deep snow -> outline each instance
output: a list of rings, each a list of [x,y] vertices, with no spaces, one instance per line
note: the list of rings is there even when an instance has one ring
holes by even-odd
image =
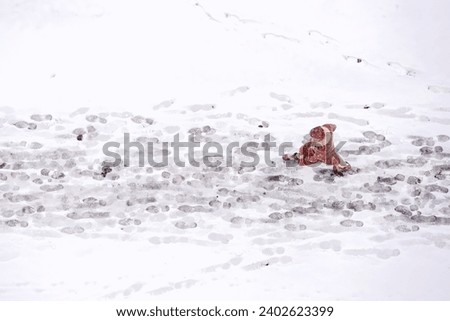
[[[394,299],[449,300],[449,224],[450,86],[448,2],[435,0],[425,6],[420,1],[317,1],[183,2],[107,1],[3,1],[0,5],[0,89],[0,166],[0,209],[0,299],[354,299]],[[102,177],[103,144],[110,141],[122,142],[124,133],[141,142],[171,142],[177,132],[184,141],[192,131],[200,142],[215,141],[225,146],[231,142],[262,142],[269,133],[278,144],[292,141],[297,148],[312,127],[330,122],[337,124],[335,142],[345,142],[340,152],[357,170],[343,177],[335,177],[328,168],[287,168],[272,149],[273,167],[261,163],[253,169],[237,166],[246,157],[235,151],[232,167],[138,167],[134,157],[130,167],[118,166]]]

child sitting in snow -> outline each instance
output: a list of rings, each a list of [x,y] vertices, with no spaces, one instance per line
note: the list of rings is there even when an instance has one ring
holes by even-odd
[[[337,126],[333,124],[325,124],[314,128],[310,132],[310,141],[299,148],[299,152],[290,155],[286,154],[283,156],[283,160],[288,161],[297,161],[300,166],[304,166],[321,163],[324,163],[328,165],[333,165],[333,171],[337,174],[343,175],[342,173],[351,169],[351,166],[338,155],[335,149],[333,141],[333,133]]]

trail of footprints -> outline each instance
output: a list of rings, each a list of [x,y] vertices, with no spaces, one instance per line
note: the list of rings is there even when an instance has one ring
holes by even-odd
[[[11,124],[18,130],[35,132],[33,142],[4,143],[0,152],[0,183],[1,193],[0,230],[21,229],[42,229],[47,216],[58,213],[58,220],[46,227],[70,235],[80,235],[105,229],[115,229],[117,233],[158,231],[162,228],[168,233],[179,234],[201,229],[207,231],[203,241],[226,244],[233,241],[233,234],[213,232],[213,226],[225,220],[231,229],[249,229],[253,226],[267,226],[268,232],[278,230],[293,234],[318,228],[317,217],[333,217],[334,225],[349,231],[366,227],[363,213],[388,213],[383,216],[385,224],[391,224],[395,231],[404,233],[419,231],[422,225],[450,225],[450,207],[447,201],[450,166],[446,161],[450,155],[444,147],[450,136],[425,137],[415,136],[408,138],[416,153],[405,158],[385,159],[376,156],[392,144],[384,135],[371,131],[364,131],[361,136],[350,139],[351,147],[344,146],[340,152],[343,156],[374,157],[373,168],[355,168],[343,177],[337,177],[330,169],[322,167],[287,170],[281,162],[272,167],[261,165],[255,167],[149,168],[119,166],[112,168],[99,161],[93,164],[89,156],[90,151],[79,147],[82,142],[98,140],[103,128],[114,118],[138,126],[151,128],[156,131],[154,119],[138,115],[113,113],[84,116],[87,126],[69,130],[59,137],[68,141],[65,147],[47,147],[45,143],[39,142],[40,124],[46,124],[42,128],[57,126],[52,115],[31,115],[31,122],[23,120]],[[196,141],[203,142],[221,138],[218,130],[208,125],[188,130]],[[334,187],[336,191],[327,197],[308,194],[311,183]],[[194,112],[212,108],[209,104],[190,106]],[[289,102],[289,97],[272,93],[272,98]],[[89,111],[84,109],[73,113],[71,117],[81,117]],[[369,181],[359,183],[350,182],[359,175]],[[419,168],[419,176],[408,174],[411,168]],[[166,132],[171,134],[178,129],[168,126]],[[255,138],[255,134],[242,132],[245,137]],[[248,187],[242,190],[234,188],[242,184]],[[246,215],[248,208],[258,215]],[[155,142],[159,142],[158,137],[146,137]],[[312,177],[299,175],[312,171]],[[262,128],[269,125],[261,123]]]

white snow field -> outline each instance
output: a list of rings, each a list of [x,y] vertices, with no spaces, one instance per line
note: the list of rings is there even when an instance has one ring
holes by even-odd
[[[450,30],[449,1],[113,1],[1,0],[0,13],[0,299],[5,300],[239,299],[302,300],[450,300],[450,289]],[[101,164],[109,158],[101,151],[106,142],[119,142],[123,151],[124,133],[129,133],[132,141],[153,142],[156,155],[162,156],[162,142],[172,142],[177,133],[184,142],[192,132],[198,142],[219,142],[225,149],[229,143],[262,142],[268,133],[276,143],[293,142],[296,150],[311,128],[326,123],[336,123],[335,142],[346,142],[339,152],[355,169],[344,177],[335,177],[329,167],[286,167],[275,148],[271,149],[272,166],[263,162],[263,147],[256,148],[261,160],[255,168],[238,166],[247,157],[235,149],[232,166],[191,166],[139,167],[134,147],[130,166],[116,166],[106,173]],[[198,148],[196,158],[203,159]]]

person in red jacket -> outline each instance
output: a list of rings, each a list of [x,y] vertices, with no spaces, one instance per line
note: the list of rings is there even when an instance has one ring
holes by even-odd
[[[300,147],[298,152],[291,155],[286,154],[283,156],[283,160],[288,161],[297,161],[300,166],[306,166],[320,163],[324,163],[328,165],[333,165],[333,169],[336,174],[340,174],[351,169],[351,166],[338,155],[333,142],[333,133],[336,129],[336,125],[332,124],[326,124],[313,128],[310,132],[310,140],[302,146]]]

